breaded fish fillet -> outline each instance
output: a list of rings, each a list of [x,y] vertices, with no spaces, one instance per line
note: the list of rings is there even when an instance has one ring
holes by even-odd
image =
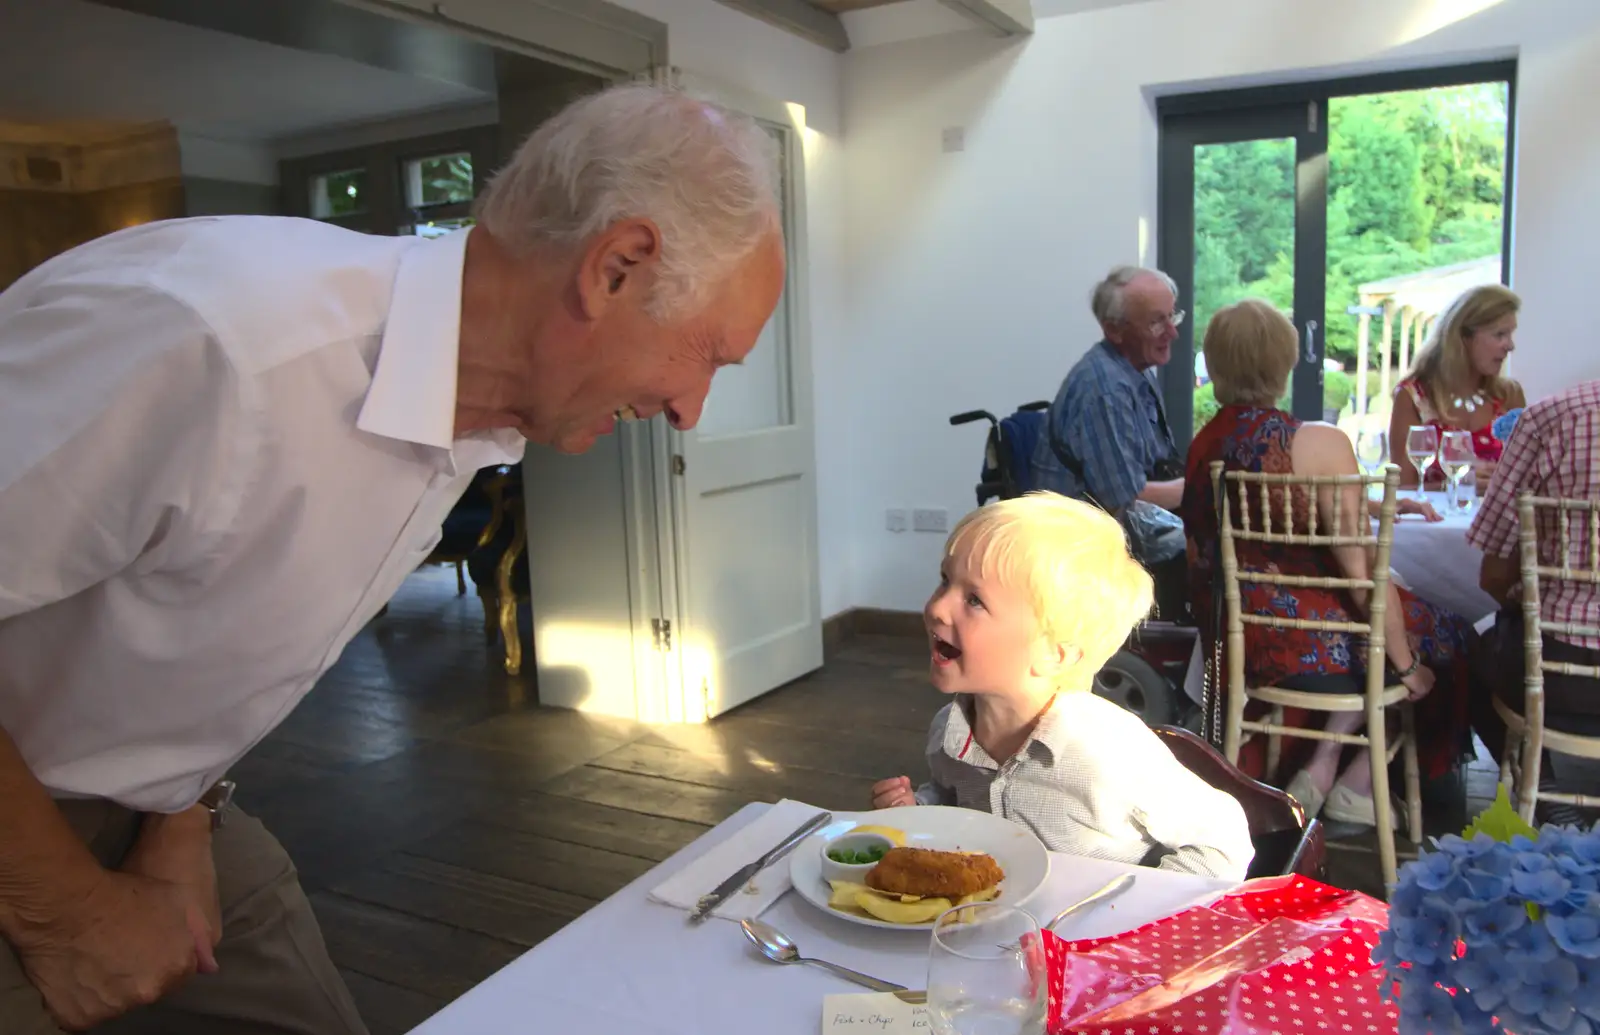
[[[1004,878],[1004,871],[991,856],[915,848],[897,847],[889,850],[864,879],[868,887],[893,894],[954,898],[992,888]]]

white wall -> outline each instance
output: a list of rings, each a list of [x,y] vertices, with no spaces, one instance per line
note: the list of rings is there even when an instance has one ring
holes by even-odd
[[[675,66],[781,102],[801,104],[806,110],[806,187],[811,346],[814,372],[818,467],[820,586],[822,613],[827,616],[851,607],[859,594],[852,558],[851,501],[856,494],[852,423],[859,418],[846,396],[823,386],[847,383],[855,366],[842,315],[846,258],[844,252],[844,186],[841,150],[841,56],[711,0],[615,0],[623,5],[669,24],[670,59]]]
[[[848,364],[818,364],[818,407],[847,413],[845,434],[818,458],[824,472],[849,472],[844,491],[833,489],[823,506],[841,506],[849,580],[831,576],[855,605],[915,610],[933,587],[942,535],[885,532],[883,511],[892,505],[949,507],[952,520],[971,509],[982,436],[975,426],[949,428],[948,415],[972,407],[999,409],[1051,395],[1072,363],[1097,336],[1085,300],[1091,284],[1117,261],[1154,261],[1156,138],[1153,97],[1162,92],[1309,78],[1520,54],[1513,281],[1526,300],[1516,372],[1534,397],[1575,379],[1600,376],[1600,350],[1593,348],[1588,284],[1600,254],[1600,208],[1592,193],[1600,139],[1600,4],[1585,0],[1155,0],[1090,12],[1052,15],[1077,0],[1035,0],[1036,34],[1011,42],[967,31],[854,50],[845,57],[844,272]],[[941,129],[965,126],[965,151],[941,154]]]

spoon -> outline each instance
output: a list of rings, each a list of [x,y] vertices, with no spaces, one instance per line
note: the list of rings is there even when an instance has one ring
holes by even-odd
[[[884,981],[823,960],[801,956],[797,947],[786,935],[764,922],[754,919],[743,919],[740,926],[746,936],[760,951],[768,959],[781,964],[800,963],[815,965],[830,971],[841,977],[879,992],[895,992],[906,991],[906,986]]]
[[[1089,896],[1059,912],[1048,924],[1044,925],[1044,929],[1053,931],[1058,924],[1068,917],[1101,902],[1116,897],[1133,885],[1136,877],[1132,874],[1123,874]]]

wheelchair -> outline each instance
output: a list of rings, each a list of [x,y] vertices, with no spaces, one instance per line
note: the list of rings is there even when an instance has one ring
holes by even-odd
[[[1186,558],[1182,555],[1149,567],[1155,584],[1155,610],[1131,634],[1128,641],[1095,676],[1093,692],[1139,716],[1148,726],[1181,725],[1199,730],[1200,710],[1182,689],[1198,635],[1188,605]],[[948,418],[953,427],[986,420],[989,426],[975,493],[978,507],[993,499],[1012,499],[1037,488],[1032,459],[1038,440],[1045,435],[1049,400],[1024,403],[1008,416],[999,417],[987,410],[971,410]]]

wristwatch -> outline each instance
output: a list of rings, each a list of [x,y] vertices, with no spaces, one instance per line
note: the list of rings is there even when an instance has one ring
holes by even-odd
[[[206,808],[211,817],[211,828],[214,832],[225,823],[226,811],[231,805],[236,786],[234,780],[222,779],[210,788],[199,800],[198,804]]]

